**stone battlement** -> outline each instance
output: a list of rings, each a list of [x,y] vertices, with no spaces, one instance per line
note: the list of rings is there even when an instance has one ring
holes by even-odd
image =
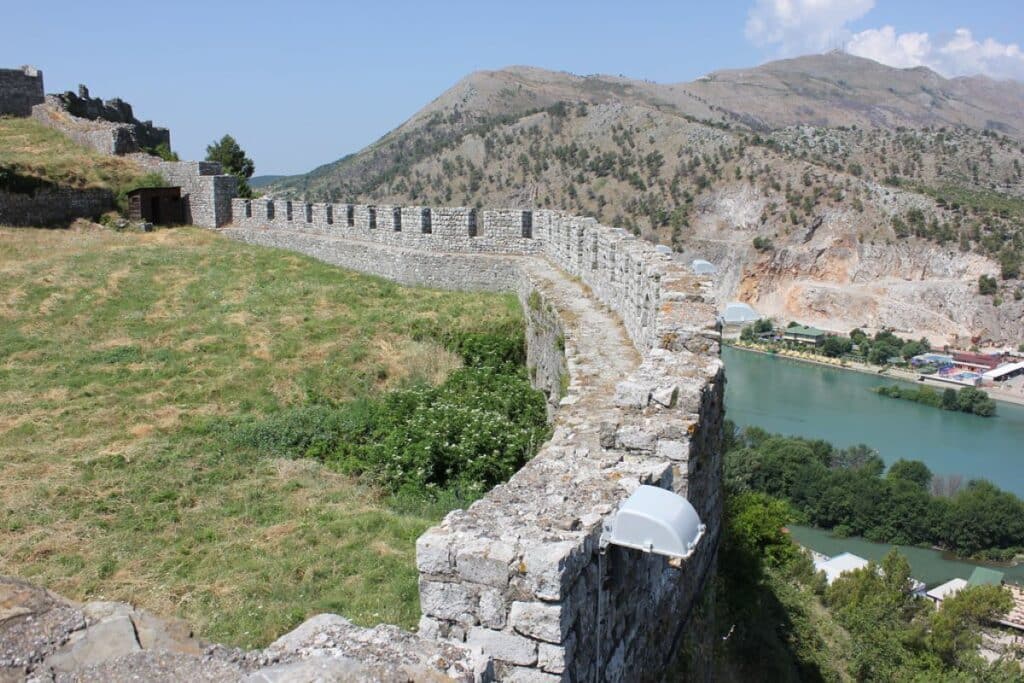
[[[43,77],[42,72],[30,66],[23,66],[18,69],[0,69],[0,115],[23,117],[31,116],[34,105],[41,104],[44,100]]]
[[[527,319],[528,363],[536,386],[545,391],[554,410],[554,435],[530,463],[467,509],[454,511],[417,541],[421,607],[420,636],[468,646],[490,656],[498,680],[574,681],[659,679],[685,651],[690,679],[707,677],[712,635],[700,627],[701,607],[709,597],[721,523],[721,444],[724,386],[710,285],[653,245],[591,219],[548,210],[477,210],[465,208],[401,207],[235,199],[232,203],[233,224],[224,233],[239,240],[296,250],[336,264],[411,284],[517,292]],[[695,553],[683,563],[619,547],[599,548],[602,524],[640,484],[660,486],[689,498],[708,528]]]

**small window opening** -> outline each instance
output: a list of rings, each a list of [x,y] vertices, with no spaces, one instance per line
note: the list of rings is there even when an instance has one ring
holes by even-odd
[[[468,237],[475,237],[478,235],[477,216],[477,209],[470,209],[468,216]]]
[[[421,211],[421,230],[423,234],[431,234],[432,230],[432,216],[430,208],[423,208]]]
[[[376,207],[368,207],[369,223],[369,228],[374,230],[377,226]]]
[[[394,208],[393,211],[393,221],[394,231],[399,232],[402,230],[402,213],[400,208]]]
[[[522,238],[532,238],[533,226],[533,215],[532,211],[522,211]]]

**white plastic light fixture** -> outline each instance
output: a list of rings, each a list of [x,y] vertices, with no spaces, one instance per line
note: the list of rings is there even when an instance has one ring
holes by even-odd
[[[617,513],[605,522],[601,540],[601,548],[611,544],[661,555],[680,560],[691,557],[706,529],[697,512],[688,500],[671,491],[648,485],[641,485],[620,507]]]

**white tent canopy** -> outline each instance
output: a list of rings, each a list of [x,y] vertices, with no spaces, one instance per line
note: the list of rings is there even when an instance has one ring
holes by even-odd
[[[825,573],[827,582],[830,586],[840,575],[868,566],[868,560],[847,552],[845,552],[827,560],[815,562],[815,569]]]
[[[967,581],[961,578],[954,578],[926,592],[926,596],[938,602],[940,602],[948,597],[955,594],[967,586]]]
[[[702,259],[694,259],[691,263],[691,268],[695,274],[713,274],[717,272],[717,268],[709,261]]]
[[[1009,374],[1018,373],[1024,369],[1024,362],[1018,362],[1020,363],[1005,364],[984,373],[983,377],[988,380],[997,380],[1002,377]]]
[[[728,303],[722,315],[723,322],[726,324],[740,324],[757,321],[760,317],[759,314],[748,304],[740,302]]]

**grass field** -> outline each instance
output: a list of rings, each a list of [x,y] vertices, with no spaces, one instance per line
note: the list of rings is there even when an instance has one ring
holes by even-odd
[[[102,154],[76,143],[59,132],[30,119],[0,117],[0,170],[8,167],[19,174],[62,186],[78,188],[94,187],[107,188],[117,192],[129,187],[145,174],[132,160],[121,157]]]
[[[449,332],[485,330],[522,322],[514,297],[412,289],[334,268],[294,254],[240,244],[194,228],[139,234],[104,231],[0,229],[0,548],[0,572],[25,577],[76,599],[119,599],[189,620],[203,637],[244,646],[264,644],[311,614],[332,610],[363,624],[385,622],[413,626],[418,616],[414,539],[444,511],[395,504],[377,491],[309,460],[275,459],[224,447],[209,425],[246,416],[260,416],[312,401],[338,404],[423,380],[438,383],[461,361],[435,340]]]

